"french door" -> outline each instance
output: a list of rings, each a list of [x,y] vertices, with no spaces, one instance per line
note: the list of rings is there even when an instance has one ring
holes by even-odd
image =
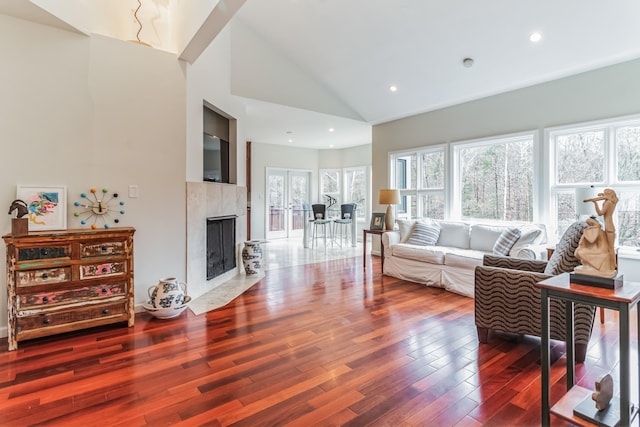
[[[267,168],[266,209],[266,235],[267,239],[295,237],[302,237],[306,219],[306,213],[303,208],[303,204],[309,204],[311,175],[311,171],[303,171],[283,169]]]

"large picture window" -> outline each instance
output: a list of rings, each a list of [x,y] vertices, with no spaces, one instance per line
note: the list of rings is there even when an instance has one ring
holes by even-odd
[[[454,144],[453,154],[456,165],[454,177],[454,210],[459,212],[462,219],[475,219],[507,221],[529,222],[533,220],[533,189],[534,175],[533,154],[535,135],[532,131],[525,134],[501,138],[494,138]]]
[[[560,236],[569,225],[577,219],[581,200],[576,200],[576,189],[592,185],[597,189],[614,188],[619,198],[614,217],[618,244],[622,246],[640,246],[640,117],[622,119],[549,129],[547,133],[551,163],[550,171],[550,204],[556,237]]]
[[[549,241],[555,241],[578,216],[576,189],[592,186],[598,189],[614,188],[619,198],[614,217],[618,245],[640,247],[640,115],[616,119],[554,128],[545,130],[544,149],[538,142],[539,132],[535,131],[419,148],[390,154],[390,187],[400,189],[403,203],[396,206],[396,219],[425,218],[463,220],[470,222],[537,222],[546,224]]]

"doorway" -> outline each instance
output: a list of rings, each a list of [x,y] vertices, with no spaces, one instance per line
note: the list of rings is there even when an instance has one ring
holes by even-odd
[[[302,237],[307,218],[307,213],[304,209],[303,204],[309,204],[310,196],[311,172],[296,170],[267,168],[266,209],[267,214],[266,235],[267,239]]]

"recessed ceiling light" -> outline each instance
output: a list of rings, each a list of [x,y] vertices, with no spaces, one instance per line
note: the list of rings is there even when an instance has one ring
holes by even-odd
[[[333,148],[334,148],[334,145],[332,144],[328,147]]]
[[[397,90],[397,86],[393,85],[392,84],[389,88],[390,91],[392,92],[396,92]]]
[[[542,37],[541,33],[537,32],[533,32],[529,37],[529,40],[532,42],[539,42],[542,38]]]
[[[464,67],[467,68],[469,68],[473,66],[474,62],[475,61],[471,58],[464,58],[462,62]]]
[[[327,129],[330,131],[328,132],[334,132],[334,130],[336,129],[332,128]]]
[[[291,139],[289,139],[288,142],[291,143],[294,141]]]

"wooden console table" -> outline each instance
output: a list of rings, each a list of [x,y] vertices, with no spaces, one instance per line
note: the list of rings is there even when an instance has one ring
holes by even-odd
[[[542,412],[541,425],[549,426],[551,413],[578,425],[594,425],[574,415],[572,409],[586,397],[590,396],[591,391],[579,386],[574,385],[575,379],[574,330],[573,319],[574,303],[583,303],[619,311],[619,330],[620,362],[619,375],[620,395],[611,399],[619,399],[621,411],[620,426],[628,426],[638,412],[638,407],[630,402],[630,324],[629,311],[640,302],[640,282],[625,282],[621,288],[612,290],[570,283],[569,272],[537,283],[541,290],[541,326]],[[549,301],[551,297],[564,300],[566,307],[566,332],[567,394],[560,399],[557,404],[550,408],[549,393],[550,382],[549,315]],[[638,316],[637,335],[640,343],[640,316]]]
[[[378,235],[382,238],[382,234],[387,230],[379,230],[363,229],[363,268],[367,269],[366,268],[367,250],[367,234]],[[381,272],[383,272],[384,262],[384,246],[381,240]]]

